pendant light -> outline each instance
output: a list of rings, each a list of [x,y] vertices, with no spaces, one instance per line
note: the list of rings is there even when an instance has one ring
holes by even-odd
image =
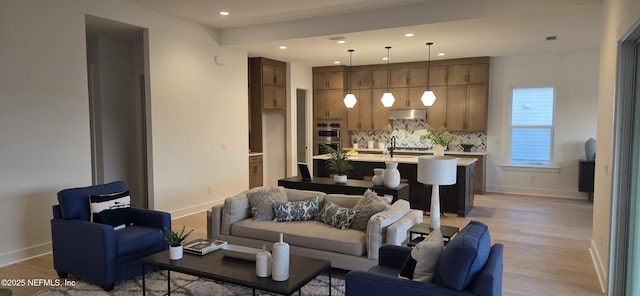
[[[352,53],[354,52],[353,48],[348,50],[350,58],[348,78],[348,90],[343,101],[347,109],[348,108],[352,108],[356,105],[357,101],[356,96],[352,93],[351,88],[351,75],[352,57]]]
[[[435,103],[436,99],[436,97],[434,93],[430,89],[430,49],[432,44],[433,46],[433,42],[429,42],[425,44],[429,47],[429,48],[427,68],[427,88],[424,92],[421,98],[421,100],[424,106],[431,106]]]
[[[389,107],[393,106],[395,99],[393,95],[389,90],[389,82],[390,78],[389,65],[390,56],[389,54],[391,47],[392,46],[386,46],[387,52],[387,90],[383,95],[381,99],[381,101],[384,107]]]

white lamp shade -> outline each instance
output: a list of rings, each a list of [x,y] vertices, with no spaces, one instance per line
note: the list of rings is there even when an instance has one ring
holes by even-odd
[[[456,158],[445,156],[418,156],[417,178],[418,182],[425,184],[438,185],[451,185],[456,183],[456,177],[457,167]]]
[[[348,108],[352,108],[356,105],[357,101],[357,100],[354,94],[351,93],[347,93],[343,101],[346,107]]]
[[[382,97],[381,100],[382,103],[384,107],[390,107],[394,105],[395,99],[392,93],[388,92],[385,92]]]
[[[436,97],[433,91],[428,90],[424,92],[421,98],[421,100],[424,106],[432,106],[436,100]]]

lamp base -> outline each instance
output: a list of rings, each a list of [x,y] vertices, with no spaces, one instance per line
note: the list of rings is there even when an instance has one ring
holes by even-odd
[[[440,227],[440,210],[439,185],[432,185],[431,203],[430,212],[430,228],[435,229],[439,229]]]

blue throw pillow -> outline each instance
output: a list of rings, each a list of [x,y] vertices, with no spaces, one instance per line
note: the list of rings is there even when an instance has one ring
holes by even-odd
[[[104,195],[94,195],[90,196],[90,206],[94,224],[95,223],[106,224],[116,227],[123,225],[128,226],[132,224],[130,205],[131,203],[129,190],[124,192]]]
[[[292,202],[273,201],[273,204],[275,212],[275,218],[277,222],[304,221],[313,219],[317,213],[319,208],[319,197],[315,197],[309,200]]]

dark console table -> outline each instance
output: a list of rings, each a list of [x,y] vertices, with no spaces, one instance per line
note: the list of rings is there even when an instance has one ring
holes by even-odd
[[[393,189],[382,186],[376,186],[370,181],[348,179],[345,184],[337,183],[331,178],[315,177],[310,181],[304,181],[299,177],[289,177],[278,180],[278,185],[287,188],[306,190],[320,191],[329,194],[347,194],[362,195],[368,188],[374,191],[379,195],[389,195],[393,196],[393,200],[402,199],[409,201],[410,195],[410,189],[408,184],[401,183],[398,188]]]
[[[579,169],[579,192],[587,192],[589,202],[593,202],[594,183],[595,163],[594,161],[580,160]]]

